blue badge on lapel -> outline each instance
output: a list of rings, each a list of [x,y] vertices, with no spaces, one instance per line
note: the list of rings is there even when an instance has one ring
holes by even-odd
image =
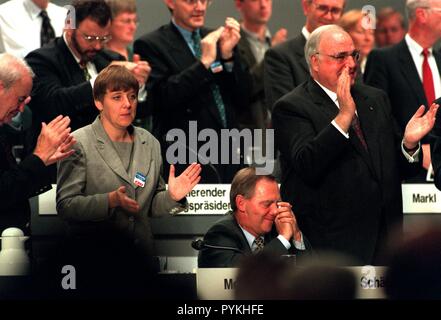
[[[138,171],[135,175],[134,182],[135,185],[140,187],[144,187],[146,182],[146,176],[139,172]]]
[[[213,62],[210,66],[211,72],[214,73],[222,72],[223,71],[223,67],[221,63],[218,61]]]

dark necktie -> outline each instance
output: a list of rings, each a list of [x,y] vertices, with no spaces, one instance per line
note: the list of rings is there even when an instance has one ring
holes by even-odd
[[[368,147],[362,131],[359,120],[357,115],[355,114],[352,120],[352,121],[351,125],[353,129],[361,143],[365,150],[368,151]]]
[[[92,78],[91,77],[89,73],[87,67],[87,62],[83,60],[82,59],[79,63],[81,69],[83,70],[84,76],[87,82],[88,81]]]
[[[53,39],[55,38],[55,33],[53,28],[50,22],[50,18],[48,16],[46,11],[42,10],[39,15],[40,15],[42,19],[42,23],[40,36],[41,40],[41,46],[45,45]]]
[[[259,236],[255,238],[254,243],[254,248],[253,252],[257,253],[258,252],[262,250],[263,250],[264,246],[264,241],[263,237]]]
[[[223,127],[226,128],[227,126],[225,107],[220,90],[217,84],[213,83],[215,84],[211,84],[211,89],[215,103],[219,112]],[[195,57],[200,58],[202,54],[200,45],[201,39],[199,32],[194,31],[192,34],[193,47],[194,51]]]
[[[422,67],[423,81],[423,85],[426,97],[429,106],[435,99],[435,94],[433,78],[432,72],[430,68],[430,66],[428,62],[428,57],[429,53],[428,48],[424,49],[422,53],[424,57]]]

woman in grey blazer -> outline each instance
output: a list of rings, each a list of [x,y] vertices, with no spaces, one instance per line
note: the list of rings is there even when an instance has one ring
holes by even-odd
[[[136,113],[138,86],[136,78],[123,66],[111,65],[100,72],[95,81],[93,90],[95,103],[100,113],[93,123],[72,133],[77,140],[74,156],[60,163],[58,167],[57,194],[57,212],[68,223],[70,235],[79,238],[86,236],[103,239],[105,244],[126,242],[139,248],[148,255],[153,254],[153,238],[148,216],[176,213],[184,209],[187,203],[185,197],[199,181],[201,169],[200,164],[192,164],[179,176],[175,178],[174,169],[170,171],[167,190],[160,174],[162,163],[159,143],[148,131],[131,125]]]

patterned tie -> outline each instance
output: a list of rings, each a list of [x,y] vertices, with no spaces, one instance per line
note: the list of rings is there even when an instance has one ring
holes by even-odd
[[[226,128],[227,126],[225,107],[220,90],[217,84],[215,83],[210,85],[214,100],[220,115],[223,127]],[[193,46],[195,57],[200,58],[201,58],[202,53],[200,44],[201,40],[201,38],[199,32],[195,31],[193,31],[192,36]]]
[[[428,62],[428,58],[429,52],[427,48],[422,51],[422,53],[424,57],[422,66],[423,80],[423,85],[426,97],[429,106],[435,99],[435,94],[433,78],[432,72],[430,68],[430,66]]]
[[[359,120],[357,115],[355,114],[352,120],[352,121],[351,125],[356,134],[365,150],[368,151],[368,147],[362,131]]]
[[[83,60],[82,59],[79,63],[81,69],[83,70],[84,76],[87,82],[88,81],[92,78],[91,77],[89,73],[87,67],[87,62]]]
[[[259,236],[260,237],[256,237],[254,241],[254,247],[253,252],[256,253],[262,250],[263,250],[264,246],[264,241],[263,237]]]
[[[41,39],[41,46],[45,45],[53,39],[55,38],[55,33],[53,28],[50,22],[50,18],[49,18],[47,13],[46,10],[42,10],[39,15],[40,15],[42,19],[42,23],[40,35]]]

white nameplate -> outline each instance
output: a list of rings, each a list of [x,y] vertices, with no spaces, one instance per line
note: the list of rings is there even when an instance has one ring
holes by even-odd
[[[234,291],[236,276],[239,268],[198,268],[196,274],[197,294],[200,299],[205,300],[234,300]]]
[[[201,184],[195,186],[193,190],[187,195],[187,200],[189,204],[188,209],[179,213],[179,214],[184,215],[188,214],[219,215],[225,214],[231,209],[229,200],[230,186],[229,184]]]
[[[436,188],[434,184],[402,184],[403,210],[405,214],[432,213],[441,213],[441,192]]]
[[[234,299],[234,291],[236,278],[238,270],[237,268],[198,268],[196,273],[197,287],[197,293],[199,298],[203,300],[230,300]],[[384,293],[386,267],[374,266],[360,266],[356,267],[343,267],[353,272],[356,282],[357,287],[356,296],[357,299],[381,299],[385,298],[385,291]],[[301,266],[297,268],[302,268]]]

